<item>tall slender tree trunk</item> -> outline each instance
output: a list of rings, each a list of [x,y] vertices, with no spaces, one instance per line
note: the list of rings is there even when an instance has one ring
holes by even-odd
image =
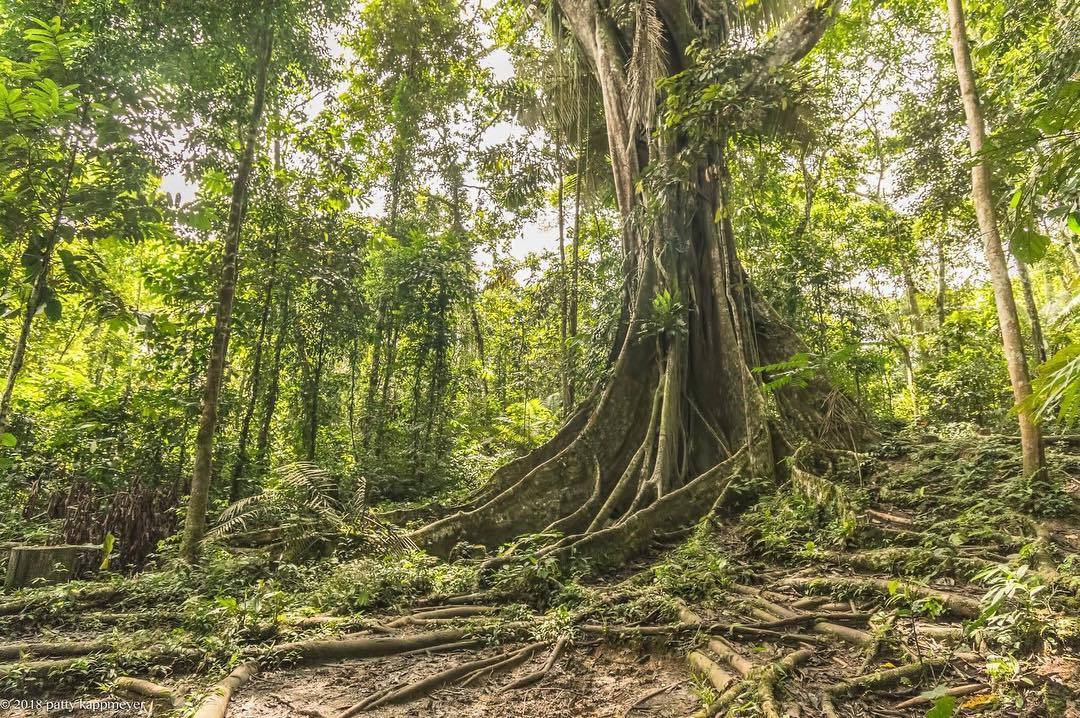
[[[556,147],[557,201],[559,263],[559,290],[560,364],[563,417],[568,416],[572,410],[572,400],[568,338],[569,326],[569,304],[568,269],[566,252],[565,213],[565,198],[562,159],[562,134],[556,131]]]
[[[367,450],[381,432],[388,384],[392,374],[391,344],[393,340],[394,324],[392,313],[394,302],[385,292],[380,298],[376,313],[375,332],[365,405],[363,445]],[[396,236],[400,206],[401,188],[403,184],[407,149],[399,132],[392,168],[388,220],[391,234]],[[378,395],[380,384],[384,387],[381,402]],[[408,67],[412,67],[411,56]]]
[[[576,404],[577,341],[579,314],[580,252],[581,211],[584,177],[584,157],[586,150],[579,135],[575,188],[573,234],[571,245],[571,264],[570,291],[568,311],[568,341],[569,345],[567,350],[568,366],[567,370],[568,374],[567,386],[568,406],[572,409]]]
[[[376,320],[374,330],[374,340],[372,344],[368,383],[364,405],[364,417],[363,446],[365,450],[369,448],[376,428],[377,400],[377,393],[380,382],[385,328],[388,309],[388,301],[385,296],[380,299],[376,313]]]
[[[48,236],[41,244],[41,263],[40,268],[33,281],[17,339],[10,361],[3,393],[0,397],[0,433],[6,431],[14,388],[24,364],[29,337],[34,318],[38,312],[45,297],[53,256],[58,239],[59,230],[65,211],[77,154],[77,143],[72,142],[65,168],[59,196]],[[32,240],[28,252],[34,247]]]
[[[316,356],[310,388],[310,398],[308,418],[308,441],[306,459],[313,463],[316,457],[319,420],[319,399],[321,384],[325,361],[325,328],[321,326],[316,347]]]
[[[269,275],[265,289],[252,365],[250,396],[242,418],[237,447],[237,457],[233,469],[230,482],[230,503],[240,499],[241,485],[248,461],[247,451],[251,430],[251,426],[260,394],[262,374],[262,360],[272,302],[274,285],[276,280],[277,260],[280,239],[280,235],[275,235],[270,261]]]
[[[918,301],[918,291],[910,268],[905,260],[902,264],[902,277],[904,284],[907,307],[911,328],[913,352],[911,357],[913,370],[922,357],[923,336],[925,332],[925,325]]]
[[[998,229],[992,194],[992,178],[989,163],[981,154],[985,143],[985,124],[977,93],[975,78],[968,43],[962,0],[948,0],[949,21],[952,50],[968,127],[970,148],[974,161],[971,168],[972,195],[992,283],[1003,345],[1015,401],[1020,406],[1031,394],[1030,380],[1015,300],[1009,275],[1007,262]],[[1046,478],[1041,433],[1028,410],[1021,408],[1018,412],[1024,475],[1039,480]]]
[[[1020,279],[1026,309],[1031,327],[1032,343],[1034,350],[1034,355],[1037,364],[1043,364],[1047,359],[1048,350],[1042,329],[1038,306],[1032,283],[1029,269],[1026,263],[1021,260],[1017,259],[1017,272]]]
[[[274,355],[269,383],[263,409],[263,415],[256,443],[255,467],[260,471],[265,471],[269,449],[270,433],[279,393],[282,357],[290,316],[289,310],[290,300],[290,292],[284,291],[281,303],[281,317],[277,336],[275,342]]]
[[[936,298],[937,324],[939,328],[944,324],[947,306],[946,258],[943,238],[939,238],[937,245],[937,287]]]
[[[260,29],[256,53],[257,60],[255,88],[250,119],[244,148],[233,184],[228,225],[224,244],[215,323],[202,401],[202,407],[196,441],[195,464],[180,553],[181,559],[194,563],[205,531],[206,515],[210,490],[214,437],[218,416],[218,406],[224,375],[236,288],[238,253],[249,182],[263,113],[269,67],[272,55],[273,34],[269,4],[265,9],[264,26]]]
[[[349,357],[349,367],[350,371],[349,378],[348,413],[349,444],[354,463],[358,458],[359,454],[356,433],[356,419],[355,415],[356,405],[356,386],[359,352],[359,337],[354,335],[351,345]]]
[[[374,434],[376,457],[381,457],[385,448],[383,439],[383,432],[393,418],[391,395],[392,378],[396,367],[396,352],[400,329],[396,316],[390,315],[385,346],[385,357],[384,368],[381,379],[380,397],[378,401]]]

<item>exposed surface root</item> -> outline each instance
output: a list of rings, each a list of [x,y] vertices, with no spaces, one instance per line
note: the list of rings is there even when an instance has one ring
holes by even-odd
[[[121,676],[113,682],[113,691],[117,693],[142,697],[158,701],[177,707],[182,701],[181,696],[169,688],[143,679],[125,676]]]
[[[543,666],[537,671],[530,673],[507,684],[500,690],[504,691],[522,689],[539,682],[550,673],[552,669],[563,653],[569,642],[569,636],[563,633],[556,642]]]
[[[115,587],[89,587],[62,594],[63,597],[88,606],[104,603],[117,596],[119,592]],[[47,596],[30,595],[0,603],[0,616],[7,616],[17,614],[51,599]]]
[[[119,639],[115,646],[81,631],[93,616],[42,610],[40,597],[19,596],[27,615],[12,619],[20,628],[36,615],[76,632],[64,639],[24,632],[0,649],[0,681],[43,685],[59,676],[92,676],[86,686],[117,669],[167,682],[171,689],[135,677],[117,680],[112,689],[172,703],[198,677],[176,678],[197,665],[202,672],[237,655],[250,659],[237,670],[250,676],[256,656],[262,668],[258,691],[240,687],[246,676],[231,673],[200,706],[217,718],[228,705],[229,718],[277,718],[287,706],[289,715],[350,716],[365,713],[384,718],[442,714],[462,718],[592,718],[622,714],[638,718],[721,714],[729,718],[849,718],[866,715],[923,718],[930,701],[924,691],[990,701],[1026,700],[1029,716],[1052,716],[1050,697],[1075,709],[1080,676],[1069,645],[1069,598],[1056,582],[1025,615],[1017,598],[1009,599],[999,621],[971,631],[994,586],[1012,586],[1021,600],[1047,574],[1040,565],[1061,561],[1054,569],[1063,579],[1073,574],[1072,529],[1052,527],[1056,537],[1014,516],[996,523],[951,513],[947,495],[924,510],[904,502],[911,491],[891,489],[870,473],[845,486],[842,477],[806,474],[801,491],[787,486],[760,498],[741,518],[730,512],[696,524],[704,499],[735,507],[741,458],[702,480],[694,479],[634,504],[634,483],[623,501],[589,503],[596,494],[595,455],[578,466],[555,462],[589,486],[564,507],[564,518],[605,503],[601,520],[544,543],[533,537],[515,540],[489,590],[478,591],[477,568],[493,557],[471,547],[454,567],[468,578],[418,600],[391,598],[383,613],[345,615],[345,605],[305,604],[297,614],[326,611],[313,617],[265,616],[244,623],[225,652],[187,656],[180,666],[162,649],[133,660]],[[118,611],[95,623],[147,627],[129,597]],[[1012,651],[1019,667],[1013,680],[1002,680],[996,657]],[[63,607],[91,607],[94,592],[81,588]],[[990,566],[1003,583],[971,582],[972,574]],[[809,490],[829,491],[834,500],[827,507],[807,501]],[[174,609],[170,625],[183,632],[187,616]],[[655,546],[675,534],[687,538],[671,548]],[[1025,648],[1013,649],[1019,629],[1027,629]],[[910,541],[910,546],[882,544],[882,536]],[[922,576],[952,574],[925,586]],[[505,492],[553,456],[506,485]],[[855,523],[831,520],[852,513]]]
[[[194,714],[194,718],[224,718],[234,692],[251,680],[260,670],[259,662],[249,661],[238,666],[224,679],[213,688],[210,695],[201,704]]]
[[[904,581],[865,577],[827,576],[823,577],[791,577],[781,582],[786,586],[814,591],[826,591],[850,594],[869,591],[883,595],[900,593],[919,598],[933,598],[940,601],[948,611],[959,617],[971,619],[977,617],[980,612],[979,601],[973,598]]]
[[[866,647],[872,645],[874,639],[864,631],[824,620],[814,620],[812,624],[812,630],[819,633],[831,635],[860,647]],[[787,621],[796,621],[805,620],[799,613],[767,600],[755,589],[749,587],[735,585],[734,589],[743,595],[748,597],[763,610],[780,620]]]
[[[547,644],[541,641],[512,652],[505,652],[492,657],[480,659],[457,665],[436,674],[383,693],[370,696],[349,709],[337,715],[336,718],[349,718],[382,705],[389,705],[407,702],[427,694],[449,683],[460,680],[469,681],[476,676],[485,675],[496,670],[511,668],[519,662],[526,660],[535,652]]]
[[[113,648],[111,642],[103,640],[81,642],[31,642],[0,645],[0,661],[14,660],[24,656],[53,657],[63,657],[84,656],[89,654],[111,652]]]
[[[321,662],[353,658],[368,658],[384,656],[420,649],[427,649],[441,645],[459,642],[469,635],[465,630],[440,630],[398,638],[346,638],[334,640],[310,640],[281,644],[275,647],[273,655],[294,660],[301,663]]]

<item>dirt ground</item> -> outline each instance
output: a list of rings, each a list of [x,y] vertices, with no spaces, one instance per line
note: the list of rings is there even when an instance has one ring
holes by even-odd
[[[510,673],[493,676],[467,687],[451,686],[435,692],[429,697],[411,703],[375,709],[363,715],[384,718],[561,718],[572,716],[583,718],[619,718],[642,696],[660,687],[669,689],[637,706],[630,714],[633,718],[672,718],[690,715],[699,705],[684,665],[672,656],[651,652],[639,653],[605,644],[599,644],[569,652],[543,682],[530,688],[500,693],[500,687],[535,669],[542,656]],[[435,673],[465,659],[464,653],[398,656],[378,660],[350,661],[324,667],[292,669],[264,674],[234,699],[228,714],[233,718],[265,718],[296,715],[337,715],[376,690]],[[469,659],[495,654],[495,649],[468,655]]]

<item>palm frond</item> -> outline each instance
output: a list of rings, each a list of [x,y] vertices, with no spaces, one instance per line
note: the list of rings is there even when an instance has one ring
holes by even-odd
[[[723,38],[740,31],[744,34],[757,35],[776,27],[789,18],[806,4],[806,0],[697,0],[697,5],[702,16],[708,26],[719,31]]]
[[[635,127],[639,124],[648,129],[653,126],[656,110],[656,86],[664,70],[666,62],[666,54],[663,35],[663,25],[658,16],[654,0],[639,0],[635,9],[633,40],[628,70],[628,88],[630,97],[629,118],[631,126]]]

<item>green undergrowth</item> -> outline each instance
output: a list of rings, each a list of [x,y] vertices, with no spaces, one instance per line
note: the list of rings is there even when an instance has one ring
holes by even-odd
[[[876,556],[864,555],[863,567],[901,573],[905,575],[951,574],[969,578],[978,572],[957,550],[984,546],[992,558],[1008,557],[1027,562],[1036,551],[1032,520],[1078,515],[1077,499],[1064,491],[1064,479],[1080,470],[1080,461],[1070,453],[1050,451],[1050,481],[1036,485],[1022,478],[1015,439],[985,435],[966,425],[948,425],[938,434],[903,432],[887,439],[872,449],[861,466],[823,472],[820,476],[797,475],[779,490],[764,497],[742,517],[741,529],[752,554],[772,560],[808,560],[830,552],[873,549],[894,549]],[[861,517],[868,507],[906,515],[914,521],[913,526],[879,526]]]
[[[534,641],[575,633],[582,622],[621,625],[675,622],[682,606],[726,608],[743,600],[731,591],[732,582],[753,582],[761,570],[813,568],[825,573],[872,573],[924,584],[948,576],[969,580],[984,596],[982,614],[968,625],[971,640],[1003,656],[1025,656],[1038,649],[1078,645],[1080,620],[1069,618],[1069,597],[1049,586],[1033,567],[1047,547],[1032,538],[1032,516],[1061,514],[1072,500],[1058,487],[1034,501],[1018,480],[1014,449],[1004,440],[959,429],[934,438],[904,434],[882,443],[867,461],[833,462],[833,469],[800,476],[759,499],[732,524],[705,519],[677,546],[653,556],[651,561],[604,575],[583,562],[554,560],[541,552],[556,536],[519,537],[500,568],[481,576],[479,555],[447,563],[417,551],[397,554],[332,556],[301,563],[285,561],[262,549],[229,549],[209,544],[198,568],[174,561],[167,545],[155,569],[129,577],[108,574],[97,581],[23,590],[0,601],[32,599],[20,613],[0,618],[0,631],[14,637],[39,635],[42,626],[115,640],[115,656],[72,660],[53,675],[32,677],[14,669],[0,677],[0,689],[106,683],[120,671],[152,676],[171,670],[137,649],[166,647],[186,669],[212,676],[277,642],[344,630],[372,617],[397,613],[422,599],[486,590],[501,606],[497,619],[507,625],[528,620]],[[935,619],[945,612],[940,601],[907,594],[899,580],[887,595],[871,591],[831,592],[838,599],[871,597],[889,616]],[[868,507],[905,515],[916,522],[907,530],[881,531],[864,518]],[[341,622],[300,630],[297,619],[317,614],[337,615]],[[1080,578],[1080,560],[1073,555],[1056,566],[1062,576]],[[102,587],[115,588],[115,595],[89,605],[79,597]],[[1052,455],[1056,482],[1072,458]]]
[[[911,431],[900,433],[876,448],[876,455],[895,459],[885,473],[878,478],[878,500],[913,512],[942,531],[955,527],[962,532],[971,532],[988,521],[998,531],[1018,530],[1029,516],[1040,518],[1075,515],[1076,499],[1064,492],[1063,479],[1080,471],[1080,457],[1052,448],[1048,449],[1049,482],[1036,484],[1022,476],[1017,440],[1011,437],[987,435],[968,425],[947,425],[934,434]]]

